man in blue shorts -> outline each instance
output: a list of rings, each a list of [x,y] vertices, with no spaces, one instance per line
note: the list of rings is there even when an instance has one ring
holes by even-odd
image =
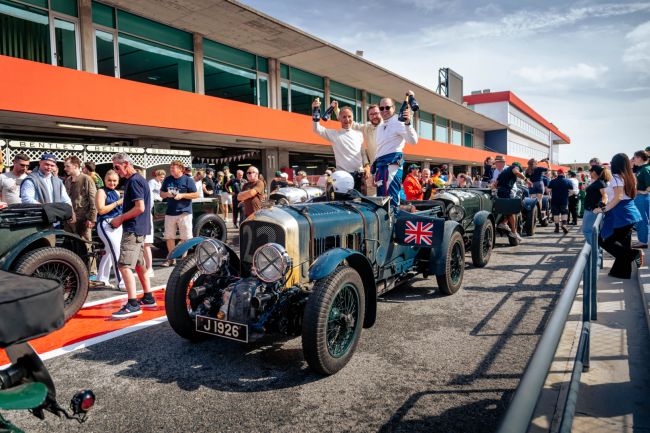
[[[110,223],[115,228],[122,226],[123,228],[118,266],[128,294],[128,301],[120,310],[112,314],[113,319],[124,319],[142,314],[142,308],[153,309],[157,307],[156,301],[151,293],[150,282],[144,259],[144,238],[151,230],[151,205],[150,190],[147,182],[136,170],[130,157],[125,153],[117,153],[112,157],[113,167],[120,177],[125,178],[123,202],[123,213],[113,218]],[[137,300],[135,277],[133,273],[134,268],[136,270],[144,292],[143,298]]]

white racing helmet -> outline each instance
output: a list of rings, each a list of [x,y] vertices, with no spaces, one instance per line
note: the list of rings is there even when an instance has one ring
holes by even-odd
[[[353,176],[349,173],[341,170],[337,170],[331,175],[331,179],[334,191],[334,192],[339,193],[347,193],[354,188],[354,180]]]

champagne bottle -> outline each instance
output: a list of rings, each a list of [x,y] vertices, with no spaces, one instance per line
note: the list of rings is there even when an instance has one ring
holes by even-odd
[[[320,99],[318,98],[317,97],[315,101],[319,101],[319,105],[318,106],[313,108],[312,117],[312,118],[314,122],[318,122],[319,121],[321,117],[320,114]]]
[[[419,110],[419,106],[413,95],[409,95],[408,98],[408,102],[412,112],[415,112]]]
[[[408,107],[409,103],[409,96],[407,93],[406,96],[399,111],[398,121],[403,122],[405,121],[404,112],[407,107]]]
[[[330,117],[334,110],[334,106],[330,105],[322,116],[322,120],[327,121],[331,118]]]

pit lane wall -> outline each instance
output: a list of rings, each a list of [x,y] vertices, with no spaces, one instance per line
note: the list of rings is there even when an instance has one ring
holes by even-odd
[[[279,141],[282,147],[288,142],[311,145],[316,153],[329,144],[312,132],[309,118],[303,115],[172,89],[4,56],[0,57],[0,114],[9,114],[19,122],[22,117],[26,120],[38,118],[56,121],[99,122],[110,130],[112,125],[128,125],[149,128],[153,135],[164,136],[166,130],[186,131],[215,134],[215,141],[220,136],[228,136]],[[492,152],[422,139],[414,146],[407,145],[404,151],[408,160],[431,158],[481,164],[487,156],[495,156]],[[525,165],[526,159],[504,155],[508,163],[518,161]],[[331,121],[328,127],[334,127],[335,123]]]

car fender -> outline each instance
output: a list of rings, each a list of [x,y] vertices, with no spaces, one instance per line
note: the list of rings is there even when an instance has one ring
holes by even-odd
[[[220,243],[225,247],[229,254],[229,262],[232,268],[239,270],[240,268],[240,262],[239,258],[234,250],[230,246],[223,242],[217,239],[209,238],[201,236],[197,236],[187,240],[179,244],[169,253],[167,258],[168,260],[179,259],[190,250],[206,239],[211,239]]]
[[[478,227],[484,224],[489,219],[493,218],[491,213],[487,211],[483,210],[485,211],[480,211],[475,214],[473,220],[474,227]]]
[[[56,238],[63,238],[72,242],[76,246],[76,250],[69,248],[77,254],[82,253],[87,254],[87,250],[85,245],[87,241],[72,233],[57,229],[58,230],[45,230],[40,232],[34,233],[22,240],[7,252],[0,260],[0,268],[5,271],[10,271],[12,266],[16,260],[25,250],[30,249],[31,245],[38,243],[38,247],[43,247],[47,246],[54,247],[56,244]]]
[[[355,250],[344,248],[334,248],[320,255],[309,268],[309,281],[315,281],[325,278],[331,274],[339,265],[345,261],[354,269],[358,272],[363,282],[366,301],[366,308],[363,327],[368,328],[374,325],[376,318],[376,313],[377,295],[376,284],[372,267],[366,256]]]
[[[462,234],[462,227],[457,222],[451,221],[445,221],[443,236],[438,248],[430,248],[429,265],[429,275],[443,275],[446,270],[446,257],[445,252],[447,251],[449,243],[454,232],[458,232]]]

